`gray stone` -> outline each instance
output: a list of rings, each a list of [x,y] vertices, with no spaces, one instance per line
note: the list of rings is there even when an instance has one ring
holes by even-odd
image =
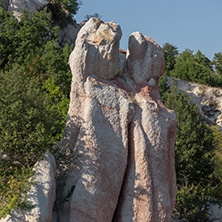
[[[193,102],[199,106],[199,111],[201,115],[202,116],[203,116],[207,124],[212,125],[218,125],[220,130],[222,130],[222,89],[213,87],[210,87],[206,85],[190,82],[183,80],[179,79],[175,79],[171,77],[167,77],[168,81],[168,85],[171,86],[175,84],[178,88],[187,93],[187,95],[191,98]]]
[[[74,186],[75,188],[72,194],[64,204],[56,203],[60,207],[59,212],[61,221],[111,221],[118,202],[118,198],[122,183],[127,163],[128,141],[128,126],[133,114],[134,108],[129,96],[122,90],[117,85],[114,79],[118,71],[119,41],[121,37],[121,30],[118,24],[113,22],[109,23],[104,23],[98,19],[92,17],[83,27],[78,34],[75,47],[70,57],[69,62],[73,75],[71,92],[70,97],[70,106],[68,114],[68,119],[63,140],[59,146],[71,147],[78,154],[76,158],[68,171],[68,175],[64,182],[62,200],[67,196]]]
[[[33,169],[35,172],[33,178],[36,184],[31,185],[31,187],[27,194],[27,200],[30,204],[34,206],[32,209],[17,210],[13,210],[11,215],[6,216],[6,218],[0,220],[2,222],[51,222],[52,218],[52,212],[55,199],[55,179],[56,169],[55,160],[52,154],[46,153],[43,159],[36,163]]]
[[[5,10],[12,11],[14,16],[20,21],[21,13],[22,15],[22,10],[27,9],[30,14],[31,10],[32,12],[36,12],[41,9],[45,7],[48,3],[48,1],[44,0],[8,0],[10,1],[5,1]]]

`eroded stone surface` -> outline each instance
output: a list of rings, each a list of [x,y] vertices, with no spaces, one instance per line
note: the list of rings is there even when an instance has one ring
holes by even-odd
[[[44,0],[0,0],[4,2],[3,3],[4,10],[12,11],[14,16],[20,21],[20,17],[22,13],[22,10],[27,9],[30,14],[31,10],[32,12],[36,12],[41,9],[45,7],[48,3],[48,1]]]
[[[73,73],[70,108],[68,114],[68,119],[63,141],[60,146],[68,146],[76,152],[77,156],[69,170],[63,189],[62,198],[65,198],[73,186],[76,186],[67,203],[62,204],[58,203],[61,208],[59,211],[60,221],[112,221],[113,216],[117,203],[127,163],[128,143],[128,126],[131,120],[134,110],[133,104],[126,92],[117,85],[118,83],[114,79],[118,71],[119,41],[121,37],[121,30],[118,24],[113,22],[109,23],[103,23],[100,19],[91,18],[83,27],[78,34],[75,47],[70,57],[69,63]]]
[[[164,57],[160,46],[155,43],[152,39],[146,36],[144,37],[141,33],[137,32],[135,32],[130,35],[129,42],[129,44],[127,54],[127,62],[126,64],[129,75],[133,78],[136,83],[140,84],[149,81],[151,78],[156,79],[160,77],[164,72],[165,65],[164,61]]]
[[[162,53],[158,45],[151,39],[147,37],[143,37],[141,33],[134,33],[129,37],[132,42],[132,36],[136,36],[133,40],[133,46],[131,46],[130,54],[127,59],[127,67],[124,77],[124,81],[131,90],[131,97],[134,101],[135,113],[130,125],[129,132],[129,149],[128,162],[117,210],[115,214],[115,221],[124,221],[167,222],[171,221],[172,211],[174,207],[177,188],[176,187],[176,177],[174,165],[174,144],[176,129],[176,117],[174,112],[167,109],[161,101],[158,86],[158,77],[162,75],[164,71],[164,62]],[[128,72],[130,74],[132,66],[135,73],[131,74],[134,79],[129,78]],[[152,50],[148,47],[146,41],[152,44]],[[157,52],[159,61],[153,61]],[[131,53],[134,49],[138,54]],[[148,56],[151,63],[146,61]],[[141,66],[136,66],[138,61]],[[152,68],[148,68],[151,64]],[[140,73],[142,69],[144,73]]]
[[[78,34],[75,48],[70,56],[69,63],[73,74],[70,105],[66,127],[63,139],[59,144],[60,148],[65,150],[69,149],[77,154],[77,158],[72,160],[72,164],[67,169],[67,175],[61,183],[63,188],[60,194],[62,199],[68,197],[65,203],[57,202],[60,221],[141,221],[146,222],[170,221],[175,199],[176,189],[174,162],[174,144],[176,125],[174,112],[167,109],[161,102],[158,87],[158,78],[164,73],[164,61],[161,49],[153,40],[138,33],[131,34],[127,59],[124,73],[117,77],[118,67],[119,42],[121,35],[121,31],[119,25],[115,23],[103,23],[100,19],[92,18],[83,27]]]
[[[5,218],[0,220],[2,222],[38,222],[42,221],[47,222],[51,222],[52,218],[52,213],[53,207],[55,200],[55,192],[56,184],[55,179],[56,169],[55,160],[52,154],[46,153],[43,159],[35,164],[34,169],[35,173],[33,177],[36,184],[33,184],[27,194],[27,200],[30,204],[34,206],[31,210],[13,210],[11,215],[9,215]]]
[[[44,198],[39,202],[35,199],[36,195],[45,190],[31,190],[33,199],[37,206],[31,215],[27,212],[21,215],[20,221],[49,221],[58,222],[62,221],[77,222],[106,222],[117,221],[166,222],[171,221],[171,215],[174,204],[176,192],[176,185],[174,163],[174,144],[176,125],[174,112],[167,109],[161,102],[158,86],[158,80],[164,71],[164,59],[161,49],[152,39],[137,32],[131,35],[129,41],[129,47],[123,73],[119,73],[119,42],[122,34],[120,26],[116,22],[105,23],[96,18],[91,18],[81,29],[78,33],[74,49],[69,58],[69,64],[73,74],[70,98],[70,105],[63,140],[56,145],[61,149],[59,155],[63,155],[62,161],[58,163],[57,168],[60,177],[57,181],[57,200],[54,206],[53,218],[50,214],[55,197],[49,198],[47,202]],[[41,166],[40,172],[44,171],[46,177],[52,174]],[[44,208],[49,214],[43,214]],[[54,190],[54,184],[49,189]]]
[[[185,81],[186,80],[175,79],[171,77],[167,77],[168,79],[168,85],[171,86],[175,84],[178,88],[187,93],[187,95],[191,98],[193,102],[199,106],[199,111],[200,113],[204,118],[209,125],[218,125],[220,130],[222,131],[222,90],[219,88],[211,87],[201,84]]]

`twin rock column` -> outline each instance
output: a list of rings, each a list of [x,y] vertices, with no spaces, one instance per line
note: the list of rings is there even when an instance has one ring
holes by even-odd
[[[128,222],[132,221],[151,222],[170,222],[175,202],[176,190],[176,180],[174,164],[174,144],[176,129],[176,118],[174,112],[167,109],[161,101],[158,85],[159,78],[164,72],[164,58],[160,47],[151,39],[137,32],[131,34],[123,72],[118,74],[119,42],[122,34],[120,26],[116,22],[104,23],[99,19],[91,18],[82,28],[78,34],[75,47],[70,56],[69,62],[72,72],[72,84],[70,96],[70,105],[63,140],[58,144],[64,152],[68,150],[76,154],[71,163],[66,169],[67,175],[57,183],[61,186],[59,199],[56,204],[60,221],[81,222]],[[62,201],[65,197],[67,201]]]

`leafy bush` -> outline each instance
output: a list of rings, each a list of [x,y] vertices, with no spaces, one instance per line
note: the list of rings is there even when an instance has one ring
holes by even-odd
[[[56,106],[46,92],[40,89],[37,78],[26,76],[22,68],[15,67],[15,68],[8,72],[0,73],[0,118],[0,159],[0,200],[4,207],[0,207],[0,214],[4,213],[9,213],[6,209],[10,210],[14,207],[19,206],[23,203],[22,197],[22,193],[25,192],[30,184],[28,180],[31,174],[31,168],[40,158],[46,150],[51,150],[52,145],[61,138],[64,127],[64,117],[61,112]],[[14,178],[13,189],[11,186],[11,178]],[[15,190],[18,184],[21,184],[21,190],[19,189]]]
[[[59,26],[63,28],[64,27],[73,20],[73,16],[77,13],[78,10],[80,5],[81,5],[81,1],[75,0],[49,0],[49,4],[48,7],[52,13],[52,18],[55,22],[59,24]]]
[[[192,184],[189,183],[185,177],[183,183],[180,183],[176,199],[176,205],[175,210],[173,214],[173,216],[178,218],[180,219],[185,218],[190,222],[206,222],[210,221],[210,213],[209,209],[211,204],[221,203],[213,198],[212,195],[213,189],[209,183],[207,186],[203,186],[200,184],[196,185]]]
[[[177,47],[178,46],[175,46],[169,43],[165,43],[163,46],[162,50],[165,60],[165,73],[169,75],[172,70],[173,70],[176,63],[176,59],[179,53],[179,51]]]
[[[172,87],[163,94],[163,100],[166,106],[170,109],[174,110],[176,114],[177,118],[177,131],[175,145],[175,164],[177,172],[177,178],[179,183],[181,178],[181,174],[185,175],[189,175],[189,181],[192,183],[197,184],[201,181],[210,179],[213,174],[215,165],[213,159],[215,154],[214,139],[212,132],[208,126],[201,121],[198,107],[187,97],[186,93],[184,93],[176,87]]]
[[[198,108],[186,94],[174,86],[175,87],[167,87],[167,79],[166,74],[161,77],[159,87],[162,98],[166,106],[171,109],[175,110],[177,117],[177,132],[175,144],[175,163],[177,175],[178,192],[177,192],[175,212],[173,216],[181,219],[184,218],[188,221],[199,222],[210,221],[210,214],[209,207],[211,203],[221,205],[221,194],[222,188],[221,184],[222,174],[221,170],[222,162],[222,134],[216,126],[209,127],[201,121]]]
[[[65,123],[69,101],[69,95],[71,80],[71,73],[67,63],[69,55],[72,49],[68,46],[61,48],[57,48],[57,28],[53,28],[50,16],[44,11],[29,15],[25,10],[19,22],[7,12],[0,7],[0,17],[1,21],[0,28],[0,91],[0,183],[0,218],[3,217],[16,207],[28,207],[25,196],[31,184],[29,179],[33,173],[32,168],[34,164],[38,161],[47,150],[52,151],[52,145],[61,139]]]
[[[210,84],[211,75],[210,72],[210,67],[208,66],[207,65],[205,61],[205,57],[199,55],[199,52],[197,55],[193,55],[192,51],[187,49],[179,55],[179,56],[176,60],[175,68],[174,68],[170,74],[173,78],[174,77],[189,81],[196,82],[204,84]]]

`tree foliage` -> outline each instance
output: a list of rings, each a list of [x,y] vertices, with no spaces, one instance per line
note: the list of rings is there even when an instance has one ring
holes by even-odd
[[[168,43],[165,43],[162,50],[165,58],[165,73],[170,76],[181,79],[193,82],[204,84],[215,87],[222,87],[222,74],[221,76],[222,70],[222,53],[215,53],[213,60],[214,61],[210,61],[199,49],[195,54],[191,49],[186,49],[181,53],[177,53],[179,52],[177,47],[172,45]]]
[[[216,53],[215,52],[212,63],[215,67],[216,74],[221,75],[222,75],[222,53],[220,52]]]
[[[195,56],[192,51],[188,49],[187,49],[181,53],[180,54],[176,61],[175,67],[173,71],[171,72],[171,76],[189,81],[196,82],[204,84],[210,84],[211,76],[210,72],[210,68],[207,66],[206,57],[202,55],[202,54],[199,50]]]
[[[212,132],[209,127],[204,124],[200,119],[199,110],[197,106],[187,97],[187,95],[175,87],[171,87],[169,90],[164,93],[163,98],[165,105],[170,109],[174,110],[176,114],[177,118],[177,130],[175,146],[175,167],[176,165],[178,184],[183,175],[189,175],[189,182],[196,184],[204,180],[210,179],[213,173],[214,169],[214,163],[212,160],[215,154],[215,149],[213,141],[213,137]]]
[[[175,46],[169,43],[164,43],[163,47],[162,49],[165,60],[165,73],[169,74],[174,68],[176,61],[176,59],[179,53],[177,46]]]
[[[0,203],[0,218],[5,216],[12,208],[26,206],[25,194],[30,184],[28,179],[32,174],[32,167],[41,157],[48,150],[53,151],[51,146],[61,139],[65,123],[69,101],[69,96],[71,80],[71,73],[68,64],[68,57],[72,49],[68,46],[61,48],[57,48],[57,28],[53,28],[50,15],[44,11],[29,15],[24,11],[19,22],[9,13],[4,11],[0,6],[0,17],[1,21],[0,38],[0,108]]]
[[[181,219],[185,218],[189,221],[210,221],[210,213],[209,208],[211,203],[221,205],[221,189],[222,173],[221,169],[222,163],[222,135],[216,126],[209,127],[202,122],[200,117],[198,108],[186,94],[174,86],[169,88],[167,85],[167,77],[166,74],[161,77],[159,86],[162,99],[167,107],[175,111],[177,118],[177,131],[175,143],[175,164],[177,176],[178,191],[177,193],[175,210],[173,216]]]
[[[72,21],[74,16],[77,12],[81,4],[81,1],[77,0],[50,0],[49,3],[48,7],[49,9],[52,13],[52,18],[60,27],[64,27],[65,26],[70,22]]]

